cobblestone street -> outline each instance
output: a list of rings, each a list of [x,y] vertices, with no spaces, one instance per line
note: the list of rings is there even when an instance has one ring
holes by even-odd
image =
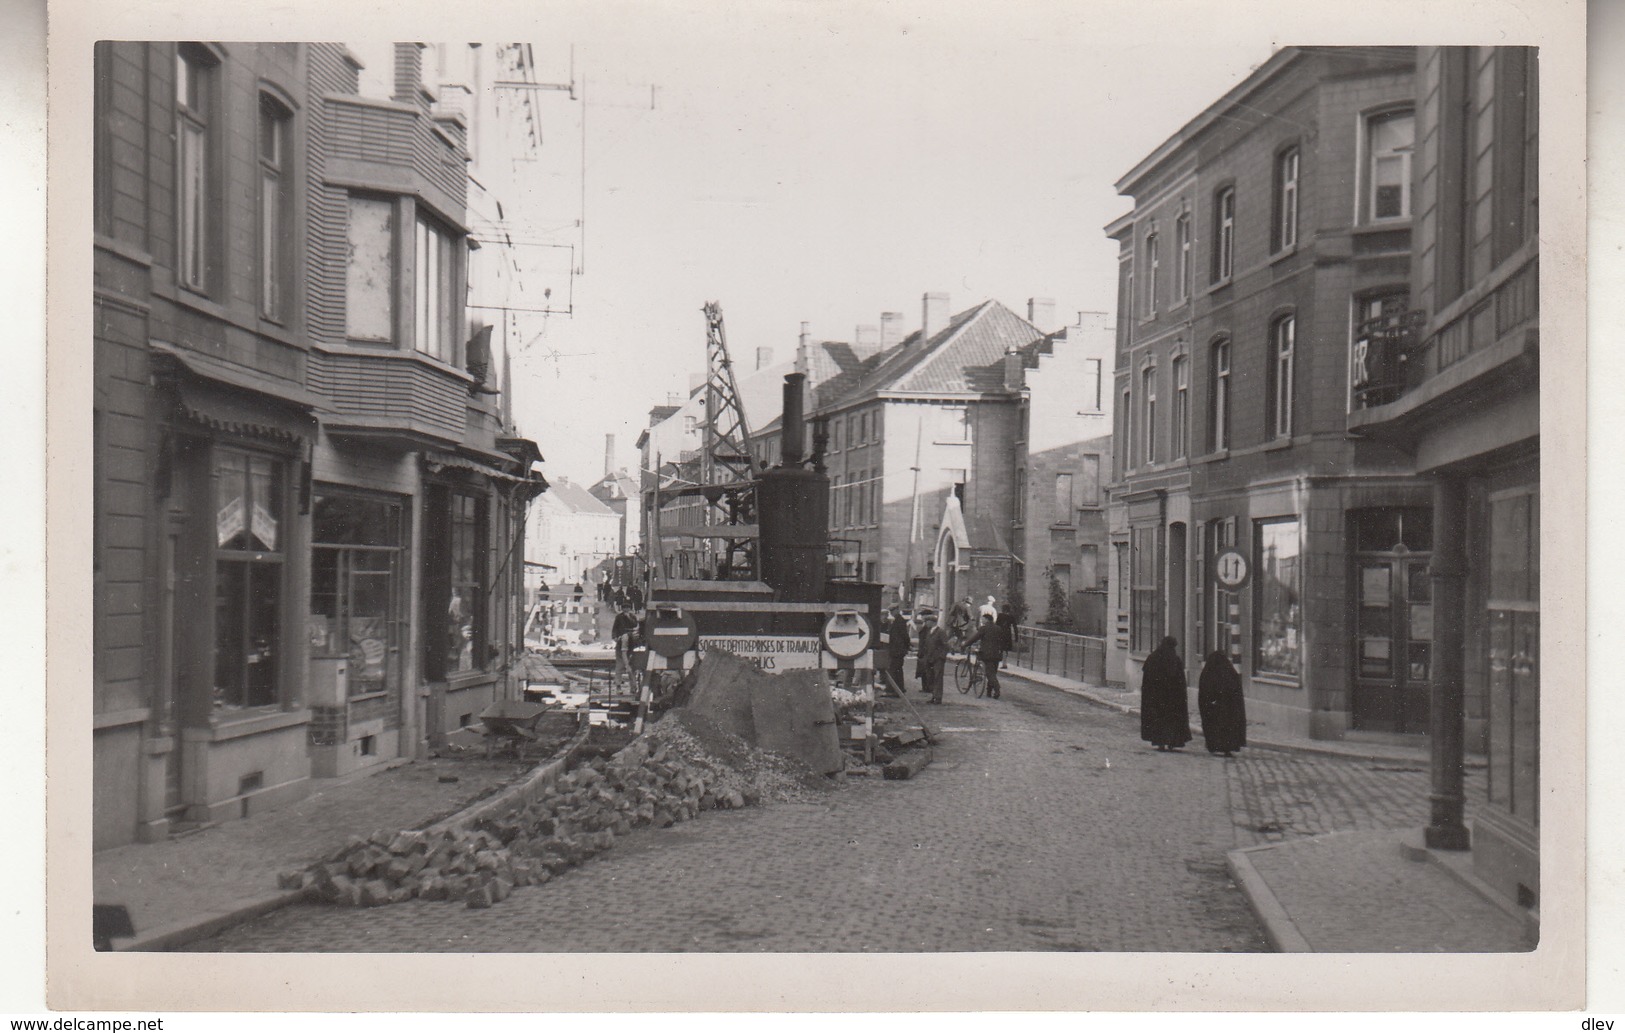
[[[1231,848],[1327,831],[1418,825],[1426,819],[1426,773],[1402,765],[1249,750],[1229,762],[1206,754],[1197,739],[1184,753],[1159,754],[1138,740],[1137,720],[1011,676],[1002,701],[982,701],[949,692],[948,705],[931,711],[945,732],[934,763],[910,782],[855,781],[815,802],[709,814],[670,829],[635,831],[604,856],[543,886],[523,888],[489,911],[419,900],[363,911],[300,904],[188,948],[227,951],[957,951],[961,950],[1256,951],[1267,949],[1260,927],[1225,871],[1225,852]]]

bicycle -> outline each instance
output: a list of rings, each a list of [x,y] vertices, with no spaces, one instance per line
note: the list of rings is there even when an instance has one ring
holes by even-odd
[[[960,693],[967,694],[973,692],[977,698],[982,698],[986,690],[986,676],[980,659],[974,654],[966,654],[958,660],[955,670],[955,681]]]

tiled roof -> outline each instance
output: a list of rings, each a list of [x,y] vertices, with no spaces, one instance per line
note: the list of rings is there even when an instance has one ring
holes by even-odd
[[[585,488],[566,478],[561,477],[551,482],[547,497],[577,513],[603,514],[614,515],[613,511],[596,498]]]
[[[1012,347],[1024,351],[1024,366],[1034,363],[1043,335],[1030,323],[997,301],[990,300],[952,316],[947,327],[922,344],[919,330],[893,348],[874,357],[820,387],[819,410],[855,401],[872,392],[892,390],[931,393],[996,393],[1004,391],[1003,356]]]

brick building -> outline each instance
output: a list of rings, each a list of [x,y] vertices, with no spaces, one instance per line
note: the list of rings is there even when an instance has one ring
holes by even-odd
[[[1317,737],[1426,733],[1432,672],[1427,565],[1433,542],[1430,490],[1404,451],[1387,442],[1350,434],[1351,362],[1367,320],[1409,307],[1416,55],[1410,47],[1285,48],[1140,162],[1116,184],[1135,208],[1106,229],[1119,246],[1120,278],[1115,387],[1117,403],[1112,503],[1114,625],[1109,643],[1108,677],[1137,684],[1138,662],[1165,635],[1176,636],[1193,674],[1209,650],[1229,651],[1243,675],[1250,719]],[[1222,582],[1215,565],[1226,549],[1240,556],[1226,565]]]
[[[515,625],[508,575],[525,504],[545,483],[529,474],[538,450],[504,424],[495,395],[476,392],[492,365],[464,318],[466,152],[463,116],[438,109],[415,44],[396,47],[393,98],[358,95],[359,62],[341,45],[112,42],[97,45],[95,135],[95,845],[161,837],[177,824],[233,817],[304,795],[311,781],[413,753],[431,736],[500,692]]]
[[[1533,908],[1539,900],[1540,523],[1538,173],[1539,110],[1537,54],[1528,48],[1430,47],[1418,50],[1415,178],[1416,257],[1412,277],[1411,316],[1373,324],[1363,336],[1349,431],[1404,448],[1430,483],[1433,545],[1432,656],[1438,703],[1432,715],[1434,790],[1429,839],[1434,846],[1465,848],[1461,767],[1463,749],[1488,747],[1488,797],[1475,803],[1471,842],[1476,872],[1507,898]]]

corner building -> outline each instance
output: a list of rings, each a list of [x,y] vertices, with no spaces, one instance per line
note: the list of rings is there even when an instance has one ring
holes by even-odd
[[[1109,521],[1113,541],[1107,679],[1136,686],[1143,658],[1165,634],[1176,636],[1193,678],[1210,651],[1228,651],[1242,673],[1250,721],[1319,738],[1425,734],[1432,670],[1427,569],[1433,533],[1430,490],[1395,444],[1350,434],[1351,360],[1368,319],[1408,308],[1411,249],[1411,163],[1416,120],[1413,48],[1285,48],[1146,157],[1116,184],[1135,207],[1105,229],[1120,249],[1114,465]],[[1247,581],[1228,585],[1214,577],[1217,556],[1231,547],[1247,559]]]
[[[540,453],[505,422],[464,307],[472,238],[466,226],[467,120],[441,105],[422,75],[422,45],[395,47],[393,98],[358,96],[359,61],[339,44],[110,42],[97,44],[94,191],[95,254],[94,846],[155,839],[191,824],[241,816],[304,796],[317,778],[340,776],[416,752],[503,691],[517,623],[510,597],[524,506],[546,484],[529,472]]]

